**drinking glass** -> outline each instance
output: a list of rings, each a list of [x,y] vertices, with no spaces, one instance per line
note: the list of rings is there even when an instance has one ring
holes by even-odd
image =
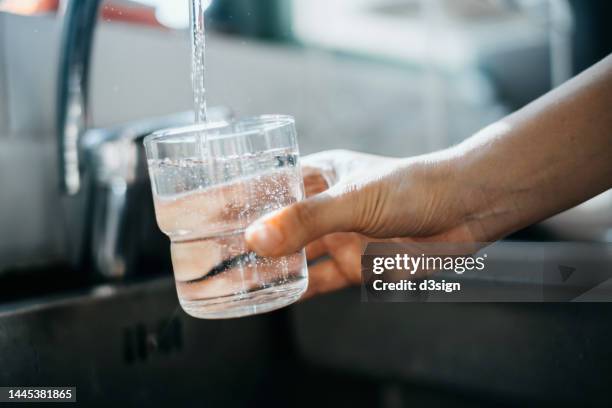
[[[148,136],[144,142],[146,150],[158,226],[170,238],[173,267],[179,301],[187,313],[198,318],[232,318],[267,312],[291,304],[301,297],[308,285],[305,252],[300,251],[288,256],[275,258],[258,256],[247,247],[244,236],[245,229],[253,222],[264,215],[303,199],[304,191],[294,119],[288,116],[269,115],[227,122],[211,123],[161,131]]]

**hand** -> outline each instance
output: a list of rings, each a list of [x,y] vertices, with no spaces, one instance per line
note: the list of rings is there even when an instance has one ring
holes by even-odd
[[[331,258],[312,267],[310,294],[332,290],[359,281],[360,253],[367,239],[476,243],[496,241],[513,232],[572,207],[612,187],[612,146],[610,142],[612,91],[612,55],[600,63],[517,112],[486,128],[461,144],[447,150],[425,156],[402,160],[379,157],[342,151],[326,152],[306,159],[305,181],[310,198],[262,218],[246,230],[246,241],[251,248],[263,256],[277,256],[294,253],[307,244],[310,259],[327,254]]]
[[[433,240],[438,241],[469,242],[475,238],[462,222],[461,204],[447,198],[449,193],[448,180],[443,173],[448,169],[445,159],[432,156],[408,160],[395,159],[345,151],[330,151],[303,158],[303,173],[307,199],[263,218],[250,227],[246,234],[248,245],[262,256],[278,256],[293,253],[306,245],[307,258],[311,260],[328,257],[309,267],[310,283],[306,297],[359,283],[361,255],[367,242],[375,238],[393,238],[397,241]]]

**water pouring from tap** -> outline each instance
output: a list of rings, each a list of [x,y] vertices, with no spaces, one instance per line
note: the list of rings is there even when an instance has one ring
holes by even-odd
[[[195,123],[207,123],[207,118],[206,82],[205,81],[206,59],[206,49],[205,18],[204,13],[212,0],[190,0],[190,20],[191,32],[192,54],[192,76],[194,97]]]

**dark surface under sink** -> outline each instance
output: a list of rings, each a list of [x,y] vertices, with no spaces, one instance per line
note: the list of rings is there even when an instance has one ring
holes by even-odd
[[[539,405],[549,403],[555,406],[600,404],[608,407],[612,401],[609,386],[612,380],[612,353],[610,349],[612,304],[608,303],[486,303],[439,304],[427,303],[360,303],[360,290],[354,289],[303,304],[293,311],[300,353],[303,359],[320,366],[382,379],[391,384],[415,384],[475,396],[486,397],[500,406],[499,401],[522,406],[529,402]]]
[[[0,386],[77,386],[77,401],[102,406],[120,402],[124,405],[241,407],[246,406],[286,407],[339,406],[363,407],[442,406],[573,406],[579,404],[610,406],[609,385],[612,379],[612,354],[610,350],[612,303],[484,303],[444,304],[422,303],[361,303],[359,287],[319,297],[267,315],[224,321],[206,321],[190,318],[179,308],[172,277],[159,277],[138,282],[59,290],[54,295],[0,303]]]
[[[233,407],[259,406],[276,407],[310,407],[324,400],[335,403],[354,400],[355,404],[365,403],[376,407],[379,392],[377,387],[363,387],[369,381],[349,373],[336,373],[310,366],[299,359],[289,309],[250,318],[215,321],[196,320],[186,315],[179,307],[172,278],[158,278],[151,281],[121,285],[102,285],[90,290],[2,305],[0,309],[0,386],[76,386],[77,401],[88,406],[106,406],[119,403],[123,406],[180,406]],[[318,392],[312,393],[312,384],[317,384]]]
[[[0,384],[7,386],[43,385],[52,386],[77,386],[77,401],[105,405],[114,402],[122,402],[130,405],[175,403],[181,406],[247,406],[253,403],[265,403],[270,397],[281,398],[292,385],[292,377],[278,374],[287,372],[291,343],[287,338],[286,313],[278,313],[246,319],[226,321],[199,321],[184,314],[178,306],[173,281],[162,278],[150,282],[123,286],[101,286],[92,291],[54,300],[22,303],[15,307],[6,307],[0,313]]]

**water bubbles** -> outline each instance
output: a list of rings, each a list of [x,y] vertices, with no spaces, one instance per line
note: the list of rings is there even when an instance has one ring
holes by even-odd
[[[288,197],[295,199],[301,198],[301,178],[297,162],[297,155],[292,151],[281,149],[233,157],[216,158],[212,167],[207,160],[195,157],[173,160],[168,158],[148,161],[150,173],[154,175],[155,192],[158,198],[173,199],[186,194],[214,189],[222,191],[225,198],[233,197],[234,206],[250,217],[252,213],[257,213],[259,208],[267,209],[289,204]]]

